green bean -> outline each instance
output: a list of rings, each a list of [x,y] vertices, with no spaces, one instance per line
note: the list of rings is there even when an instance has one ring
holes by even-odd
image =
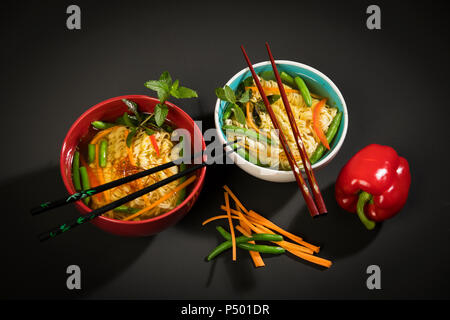
[[[99,152],[99,164],[102,168],[106,167],[107,161],[107,151],[108,143],[106,140],[102,140],[100,143]]]
[[[339,111],[333,119],[329,126],[328,131],[327,129],[326,137],[329,144],[331,144],[331,143],[335,136],[337,132],[341,122],[342,116],[342,111]],[[325,146],[321,143],[319,145],[313,153],[310,158],[311,165],[317,162],[322,156],[326,150]]]
[[[262,245],[255,245],[247,243],[246,241],[258,240],[273,241],[281,241],[283,240],[282,236],[269,234],[259,234],[259,238],[255,238],[256,235],[249,237],[242,236],[235,239],[236,243],[239,248],[251,251],[257,251],[262,253],[279,254],[286,252],[283,248],[274,246]],[[208,255],[207,260],[209,261],[211,260],[224,251],[232,247],[232,243],[231,240],[227,240],[219,245]],[[217,230],[225,237],[231,239],[231,235],[221,227],[217,227]]]
[[[294,80],[297,87],[300,91],[303,98],[305,102],[308,107],[311,107],[312,103],[312,99],[308,88],[303,80],[303,79],[298,76],[294,78]]]
[[[72,177],[74,186],[76,191],[80,191],[81,189],[80,176],[79,167],[80,161],[79,159],[80,155],[78,151],[75,151],[73,159],[72,168]]]
[[[283,71],[280,73],[280,77],[283,83],[291,87],[293,87],[295,86],[294,79],[290,75]],[[260,77],[267,81],[272,80],[272,81],[276,81],[276,79],[273,70],[269,70],[259,73],[259,75]]]
[[[80,177],[81,175],[82,190],[86,190],[90,189],[90,183],[86,167],[82,166],[79,169]],[[88,197],[84,198],[83,197],[83,202],[87,205],[89,202],[90,198]]]
[[[293,88],[295,85],[294,79],[288,74],[285,72],[281,72],[280,75],[280,77],[283,83]]]
[[[94,144],[89,144],[88,147],[88,162],[89,164],[94,162],[95,161],[95,157],[96,147]]]
[[[258,245],[247,243],[240,243],[236,245],[242,249],[244,249],[250,251],[256,251],[261,253],[276,254],[280,254],[285,253],[285,249],[281,247],[277,246],[263,245]]]
[[[222,128],[226,134],[226,131],[234,131],[229,133],[233,133],[237,135],[243,135],[248,137],[259,142],[267,142],[268,144],[272,144],[272,143],[271,139],[265,136],[261,135],[257,132],[251,129],[243,128],[235,126],[229,125],[224,125]]]
[[[94,121],[90,124],[94,127],[101,130],[116,126],[116,124],[112,123],[108,123],[101,121]]]
[[[139,211],[141,209],[135,208],[134,208],[122,205],[122,206],[117,207],[112,210],[119,213],[124,213],[133,214]]]

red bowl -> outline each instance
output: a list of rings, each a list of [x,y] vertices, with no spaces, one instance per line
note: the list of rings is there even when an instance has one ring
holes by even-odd
[[[89,109],[77,119],[68,132],[64,140],[60,156],[60,169],[64,184],[67,190],[71,194],[76,192],[72,180],[71,172],[73,156],[77,146],[81,140],[88,132],[92,121],[98,120],[111,121],[115,119],[127,111],[127,106],[120,100],[125,98],[136,102],[139,106],[139,110],[146,112],[153,112],[155,105],[160,102],[158,99],[141,95],[128,95],[109,99],[94,106]],[[200,194],[203,185],[206,172],[206,167],[204,167],[196,172],[197,178],[192,186],[188,187],[189,193],[183,202],[172,210],[166,213],[150,219],[139,221],[124,221],[100,216],[94,219],[92,223],[101,229],[110,233],[123,236],[146,236],[158,233],[163,230],[173,225],[177,222],[190,210]],[[205,143],[201,131],[191,117],[178,107],[168,102],[165,103],[169,106],[169,113],[167,117],[177,128],[183,128],[189,131],[192,139],[191,145],[194,145],[194,136],[201,137],[202,147],[205,150]],[[80,201],[76,202],[77,209],[84,215],[93,210]]]

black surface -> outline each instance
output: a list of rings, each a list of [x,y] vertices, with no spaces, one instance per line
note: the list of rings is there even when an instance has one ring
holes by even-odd
[[[382,30],[369,31],[365,26],[367,2],[257,1],[224,2],[76,1],[82,10],[82,31],[68,31],[65,27],[67,1],[2,2],[1,11],[2,70],[0,74],[2,99],[0,190],[3,211],[0,226],[1,278],[1,298],[59,298],[242,299],[449,298],[449,258],[448,115],[448,20],[446,8],[439,2],[412,2],[378,3],[382,10]],[[62,140],[74,120],[89,107],[108,98],[126,94],[153,94],[142,84],[167,69],[185,85],[197,89],[200,99],[174,101],[195,119],[203,121],[203,129],[213,127],[214,90],[246,65],[238,47],[243,44],[254,63],[267,59],[264,41],[268,41],[276,58],[299,61],[315,67],[330,77],[344,94],[349,112],[349,129],[344,145],[332,163],[317,174],[330,214],[320,219],[311,220],[295,183],[275,184],[255,179],[233,165],[208,168],[204,191],[191,212],[176,226],[156,236],[147,238],[122,238],[107,234],[89,225],[42,244],[37,241],[36,234],[79,214],[72,206],[34,218],[27,211],[40,202],[64,195],[58,161]],[[408,202],[400,214],[371,233],[366,231],[356,217],[337,208],[333,194],[334,182],[341,167],[358,150],[371,142],[390,145],[409,161],[412,172],[412,184]],[[213,226],[201,227],[201,221],[217,213],[223,198],[221,187],[228,184],[245,204],[312,242],[323,245],[321,256],[334,260],[332,269],[322,270],[289,256],[265,257],[267,267],[255,270],[245,252],[238,252],[238,261],[233,263],[229,255],[223,255],[209,264],[202,259],[220,241]],[[82,271],[82,291],[66,290],[66,266],[78,264]],[[372,264],[380,265],[382,272],[382,290],[371,291],[366,288],[366,267]]]

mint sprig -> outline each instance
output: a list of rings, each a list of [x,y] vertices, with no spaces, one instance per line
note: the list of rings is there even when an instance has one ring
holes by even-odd
[[[247,90],[238,96],[237,97],[232,88],[227,85],[226,84],[224,88],[220,87],[215,89],[216,96],[221,100],[227,102],[231,104],[231,109],[233,112],[237,121],[245,126],[246,120],[243,110],[239,107],[238,103],[244,104],[248,102],[251,98],[250,94],[250,90]]]
[[[169,111],[168,107],[165,103],[171,96],[178,99],[187,98],[193,98],[198,97],[197,93],[193,90],[179,85],[179,79],[173,82],[169,72],[165,71],[160,76],[159,80],[151,80],[147,81],[144,85],[151,90],[156,91],[158,98],[161,101],[155,107],[154,113],[155,117],[155,121],[158,126],[160,126],[164,123]]]

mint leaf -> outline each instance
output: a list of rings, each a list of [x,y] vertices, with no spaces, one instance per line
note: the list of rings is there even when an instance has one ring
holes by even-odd
[[[168,107],[165,105],[161,104],[157,104],[155,107],[154,116],[155,114],[155,120],[156,124],[160,127],[164,122],[167,116],[168,112]]]
[[[246,90],[240,97],[238,101],[242,103],[247,103],[250,99],[250,90]]]
[[[246,124],[246,118],[244,113],[241,108],[237,105],[235,104],[232,108],[232,110],[235,116],[236,120],[240,123],[244,125]]]
[[[157,92],[158,98],[159,99],[161,103],[163,103],[169,98],[170,94],[170,88],[167,82],[163,81],[153,80],[149,80],[151,81],[147,81],[144,85],[148,88],[152,90]]]
[[[164,71],[161,75],[159,81],[163,83],[166,83],[169,88],[172,86],[172,79],[168,71]]]
[[[198,97],[197,93],[193,90],[185,87],[179,87],[174,90],[172,90],[171,91],[172,96],[173,96],[178,99],[183,98],[191,98]],[[171,88],[173,89],[173,87]]]
[[[215,89],[215,93],[218,98],[223,101],[229,102],[226,97],[224,89],[221,87]]]
[[[224,91],[225,96],[227,101],[234,104],[235,102],[236,104],[236,98],[233,90],[229,86],[225,86]]]

